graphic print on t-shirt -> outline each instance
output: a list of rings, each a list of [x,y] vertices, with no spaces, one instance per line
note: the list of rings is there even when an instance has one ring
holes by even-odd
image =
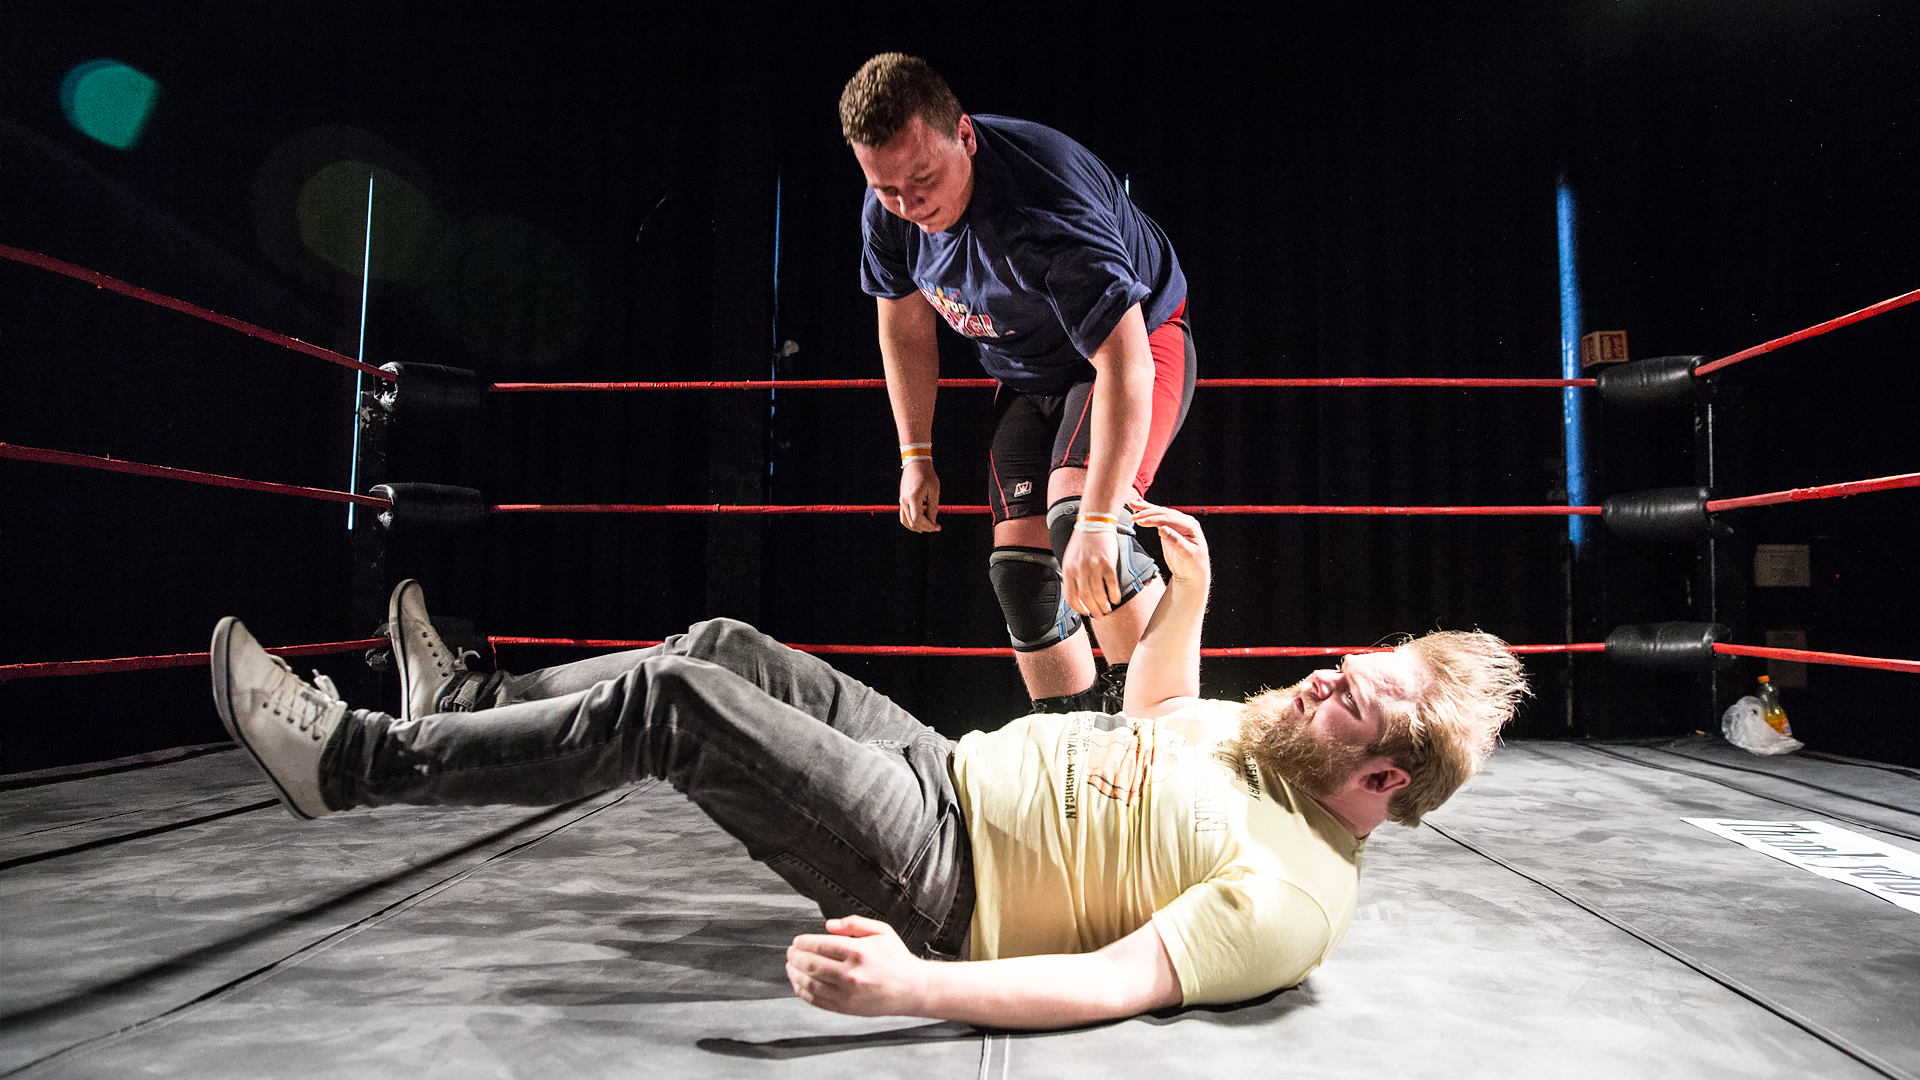
[[[956,289],[947,289],[919,282],[919,289],[932,305],[946,320],[953,329],[966,336],[976,338],[996,338],[1002,336],[995,328],[991,317],[985,314],[972,313]]]
[[[1185,741],[1179,735],[1155,728],[1150,746],[1143,746],[1136,730],[1122,729],[1088,734],[1085,741],[1086,784],[1093,790],[1125,805],[1131,805],[1140,795],[1144,787],[1174,766],[1180,759]]]

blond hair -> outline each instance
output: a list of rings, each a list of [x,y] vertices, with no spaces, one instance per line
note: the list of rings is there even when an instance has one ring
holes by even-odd
[[[1391,796],[1387,817],[1407,827],[1417,826],[1424,814],[1438,807],[1479,770],[1495,747],[1501,727],[1512,718],[1521,700],[1530,693],[1522,665],[1499,637],[1479,631],[1435,631],[1396,646],[1420,659],[1431,678],[1415,700],[1387,708],[1387,731],[1369,750],[1369,756],[1384,756],[1409,773],[1412,781]]]
[[[941,76],[924,60],[896,52],[878,54],[865,62],[845,86],[838,106],[843,134],[848,144],[877,148],[884,146],[916,115],[933,131],[947,139],[957,138],[961,107]]]

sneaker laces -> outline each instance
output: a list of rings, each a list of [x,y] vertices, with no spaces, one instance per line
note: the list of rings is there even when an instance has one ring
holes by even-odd
[[[286,720],[315,741],[322,741],[348,708],[334,682],[327,676],[315,670],[312,685],[297,677],[288,661],[277,655],[269,654],[269,658],[283,673],[283,681],[268,704],[270,711]]]
[[[430,622],[422,620],[413,629],[418,635],[421,643],[427,650],[439,677],[446,678],[469,669],[469,662],[479,660],[481,655],[472,649],[450,649],[438,637]]]
[[[429,624],[422,623],[414,628],[422,644],[428,651],[429,657],[438,677],[445,678],[452,674],[456,668],[452,658],[448,656],[443,644],[438,640]]]

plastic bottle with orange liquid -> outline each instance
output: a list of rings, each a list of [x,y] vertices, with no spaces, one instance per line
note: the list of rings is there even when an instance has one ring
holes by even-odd
[[[1768,676],[1758,676],[1759,688],[1758,696],[1762,704],[1763,718],[1770,727],[1781,735],[1791,737],[1792,731],[1786,714],[1781,704],[1777,691],[1772,685]]]

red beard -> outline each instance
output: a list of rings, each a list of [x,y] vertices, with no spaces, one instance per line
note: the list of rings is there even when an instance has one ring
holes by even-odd
[[[1337,742],[1306,726],[1317,703],[1303,681],[1291,687],[1263,692],[1248,701],[1248,717],[1242,728],[1242,746],[1257,762],[1310,796],[1321,800],[1340,790],[1370,756],[1369,748]],[[1304,709],[1294,707],[1296,694],[1303,698]]]

